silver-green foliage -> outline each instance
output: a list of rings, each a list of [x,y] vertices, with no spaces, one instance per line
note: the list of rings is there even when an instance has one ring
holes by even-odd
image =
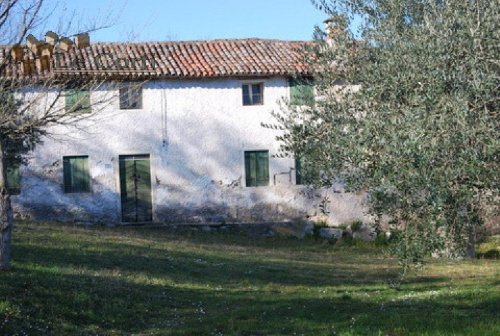
[[[334,38],[327,44],[323,39],[305,53],[315,72],[317,99],[315,107],[289,107],[277,117],[278,125],[286,130],[281,138],[283,151],[301,156],[304,175],[317,177],[309,182],[325,186],[340,178],[349,190],[368,190],[371,212],[376,215],[386,214],[400,231],[395,249],[405,267],[414,262],[419,262],[433,250],[444,247],[454,255],[473,254],[474,233],[483,221],[483,208],[498,201],[499,179],[499,66],[500,44],[498,24],[499,20],[499,2],[479,0],[333,0],[312,2],[329,14],[338,16]],[[361,41],[355,41],[352,34],[344,28],[353,15],[362,15],[364,22],[360,29]]]

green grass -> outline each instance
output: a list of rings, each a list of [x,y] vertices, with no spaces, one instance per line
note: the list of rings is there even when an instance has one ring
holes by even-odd
[[[397,274],[397,263],[369,244],[346,246],[326,244],[314,239],[297,240],[290,238],[258,238],[236,233],[210,233],[188,230],[173,231],[163,228],[91,228],[50,224],[15,223],[12,271],[0,273],[0,335],[7,335],[500,335],[500,277],[498,260],[480,260],[461,262],[432,261],[423,272],[411,275],[399,288],[387,285]]]
[[[479,258],[500,259],[500,236],[498,235],[490,237],[477,248],[477,257]]]

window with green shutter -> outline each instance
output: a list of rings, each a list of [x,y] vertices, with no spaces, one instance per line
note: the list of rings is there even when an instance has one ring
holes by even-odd
[[[90,94],[89,90],[78,89],[74,89],[66,92],[65,98],[66,108],[67,113],[91,113]]]
[[[303,78],[293,78],[289,80],[290,92],[290,103],[293,105],[305,105],[310,106],[314,105],[315,100],[314,95],[314,88],[312,80]]]
[[[296,185],[302,185],[311,184],[319,178],[318,172],[312,169],[311,165],[306,162],[303,157],[299,156],[296,152],[295,161],[295,181]]]
[[[142,109],[142,86],[138,85],[127,85],[120,88],[119,91],[120,109]]]
[[[64,192],[67,193],[90,192],[90,178],[89,171],[88,156],[67,156],[63,158]]]
[[[246,185],[247,187],[256,186],[265,186],[269,185],[269,153],[266,149],[265,151],[245,151],[245,163]]]
[[[20,168],[18,164],[14,164],[16,165],[8,165],[6,175],[7,179],[6,184],[8,191],[10,195],[16,195],[20,194]]]

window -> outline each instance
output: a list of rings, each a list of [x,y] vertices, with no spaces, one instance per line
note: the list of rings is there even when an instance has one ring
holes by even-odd
[[[124,86],[119,89],[120,109],[142,109],[142,86],[138,85],[131,85],[129,86]]]
[[[90,113],[91,111],[90,99],[90,95],[89,91],[80,89],[74,89],[66,92],[66,110],[67,112]]]
[[[242,92],[243,104],[244,106],[253,105],[262,105],[263,103],[263,91],[264,87],[263,83],[254,83],[250,84],[243,84],[242,87]]]
[[[269,183],[269,154],[267,150],[263,151],[245,151],[245,165],[246,185],[247,187],[256,186],[267,186]]]
[[[312,167],[310,163],[304,160],[304,158],[296,154],[295,157],[295,179],[296,185],[310,184],[319,179],[318,172]]]
[[[90,192],[90,180],[89,171],[88,156],[67,156],[63,158],[64,189],[65,194],[66,193]]]
[[[315,100],[314,97],[314,88],[312,80],[303,78],[293,78],[289,80],[290,92],[290,103],[293,105],[305,105],[310,106],[314,105]]]
[[[16,195],[20,194],[20,168],[19,164],[16,164],[10,165],[8,163],[7,168],[6,176],[7,178],[6,184],[9,194],[12,195]]]

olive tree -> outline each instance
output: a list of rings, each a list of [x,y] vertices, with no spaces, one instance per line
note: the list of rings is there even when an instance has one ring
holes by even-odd
[[[455,256],[474,255],[474,237],[484,218],[484,207],[491,206],[497,211],[500,169],[499,136],[499,66],[500,44],[498,24],[499,1],[465,0],[315,0],[314,4],[333,18],[327,31],[317,31],[318,42],[304,52],[305,58],[314,72],[317,98],[313,106],[288,106],[276,116],[278,125],[284,132],[280,138],[283,152],[300,156],[305,177],[313,184],[327,186],[339,180],[345,184],[347,190],[362,190],[367,191],[369,210],[377,222],[384,216],[398,233],[393,248],[405,268],[420,261],[432,251],[441,250]],[[347,28],[354,17],[362,18],[357,40]]]

